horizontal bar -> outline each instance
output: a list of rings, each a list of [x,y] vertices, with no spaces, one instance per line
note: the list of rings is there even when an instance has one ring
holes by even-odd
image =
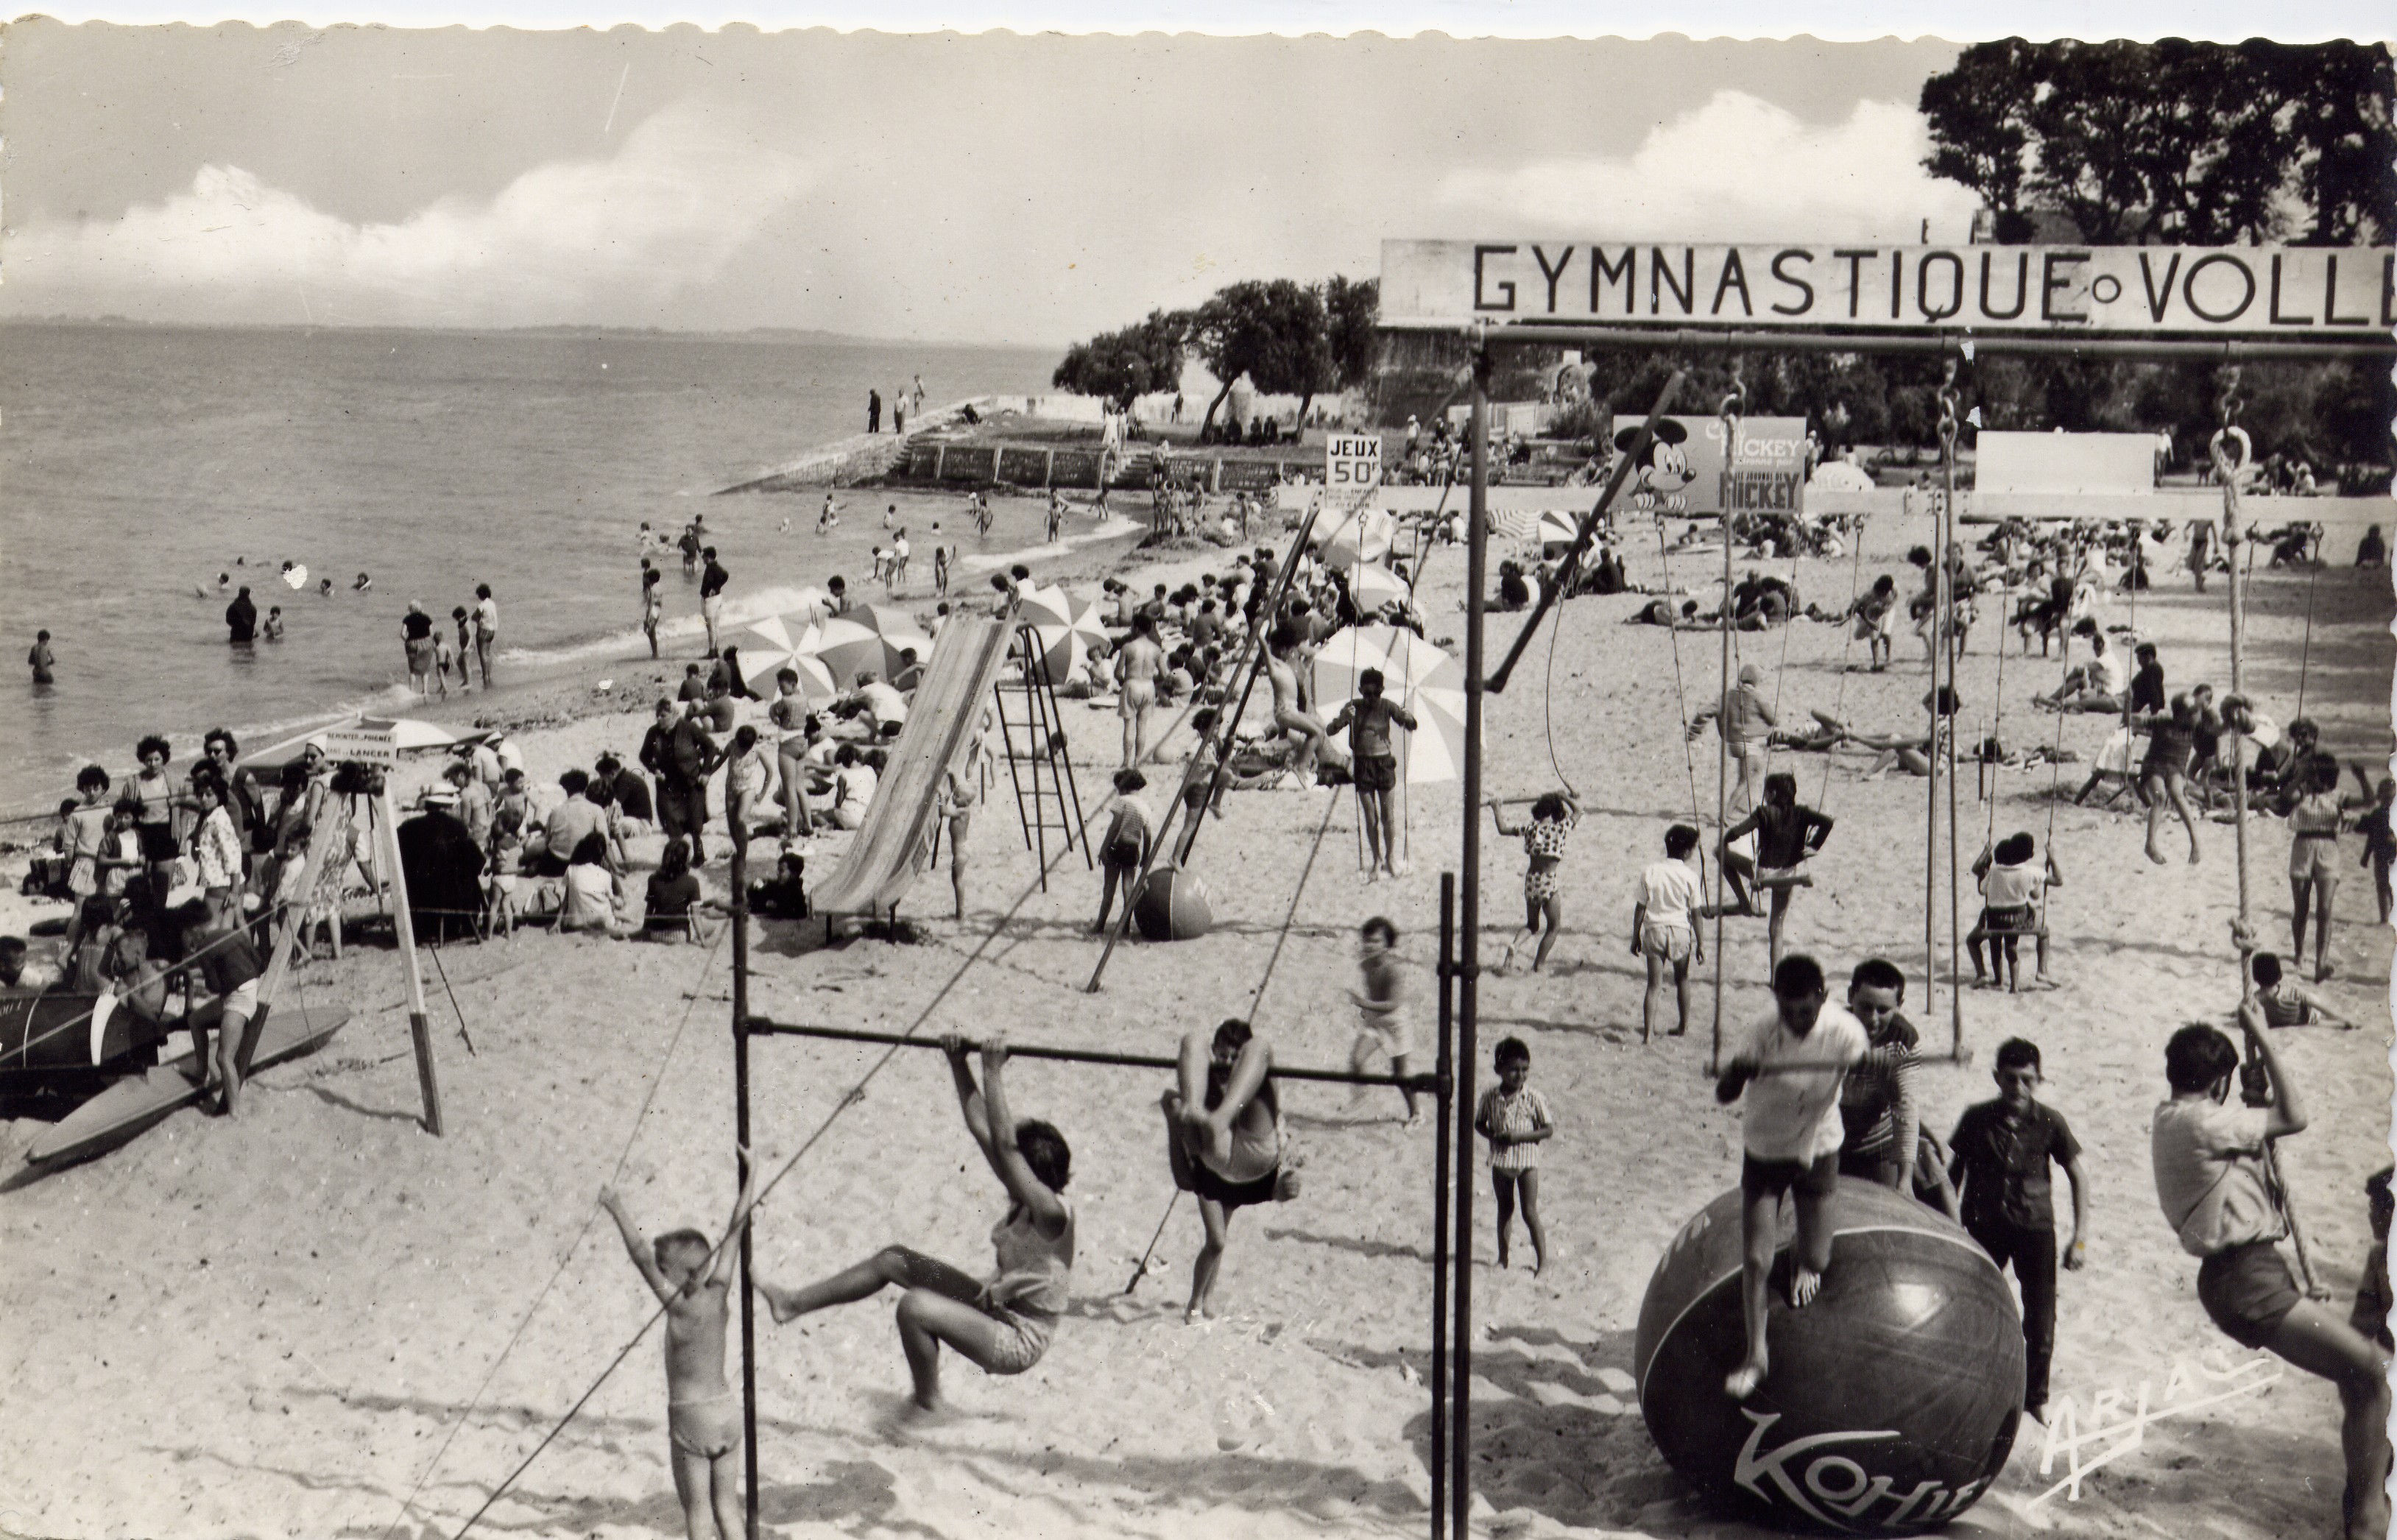
[[[753,1015],[746,1019],[746,1030],[756,1034],[932,1049],[943,1048],[942,1039],[864,1030],[781,1023]],[[1172,1071],[1179,1071],[1180,1060],[1162,1056],[1008,1043],[1008,1057]],[[1409,1075],[1288,1067],[1276,1063],[1271,1073],[1279,1078],[1367,1086],[1384,1086],[1440,1094],[1439,1076],[1427,1073]],[[978,1051],[981,1044],[968,1039],[966,1047]]]
[[[1381,330],[1450,333],[1480,346],[1554,346],[1667,350],[1947,355],[1963,355],[1968,344],[1977,354],[2154,357],[2194,356],[2228,361],[2397,356],[2397,340],[2390,336],[2254,340],[2205,337],[2141,337],[2112,334],[2080,337],[2003,332],[1972,333],[1924,330],[1842,333],[1653,328],[1602,324],[1440,322],[1382,323]]]

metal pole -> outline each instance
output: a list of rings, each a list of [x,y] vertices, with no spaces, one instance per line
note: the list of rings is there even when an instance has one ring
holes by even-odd
[[[750,1176],[751,1092],[749,1069],[746,843],[737,824],[732,831],[730,876],[731,886],[731,1001],[736,1100],[737,1179],[744,1187]],[[744,1215],[739,1244],[745,1528],[747,1540],[759,1540],[758,1468],[751,1219]]]
[[[1950,714],[1946,741],[1950,942],[1951,1058],[1962,1061],[1963,1029],[1960,962],[1959,864],[1956,749],[1956,715]],[[1944,582],[1949,588],[1952,601],[1953,574],[1946,571],[1946,554],[1954,538],[1956,511],[1954,430],[1951,422],[1944,425],[1942,534],[1939,548]],[[1943,643],[1951,693],[1961,661],[1961,645],[1948,651],[1951,643]],[[1952,637],[1952,617],[1946,623]],[[2002,629],[1998,632],[2002,657]]]
[[[1451,1163],[1449,1144],[1454,1113],[1451,1090],[1453,1083],[1452,988],[1453,968],[1455,874],[1441,874],[1437,990],[1436,1074],[1441,1085],[1436,1106],[1432,1351],[1429,1378],[1432,1407],[1430,1435],[1430,1529],[1432,1540],[1445,1540],[1448,1444],[1448,1334],[1450,1245],[1449,1240]]]
[[[1732,534],[1729,510],[1720,514],[1720,533],[1723,549],[1723,589],[1720,606],[1721,654],[1716,728],[1718,739],[1718,815],[1716,826],[1719,839],[1715,927],[1715,986],[1712,1011],[1709,1075],[1721,1074],[1723,1003],[1726,982],[1722,907],[1724,874],[1728,857],[1728,777],[1730,756],[1727,724],[1723,718],[1732,687],[1731,663],[1733,595]],[[1732,409],[1733,396],[1726,395],[1719,405],[1718,417],[1724,430],[1724,464],[1727,472],[1737,442]],[[1751,792],[1751,811],[1763,792],[1761,785]]]
[[[1925,1016],[1935,1016],[1938,987],[1935,947],[1936,860],[1941,759],[1939,752],[1941,661],[1947,650],[1948,568],[1940,511],[1934,509],[1932,611],[1931,616],[1927,752],[1924,936],[1925,940]]]
[[[387,781],[380,786],[368,808],[369,822],[376,825],[381,854],[388,859],[388,907],[402,957],[408,990],[408,1016],[426,1131],[437,1137],[443,1135],[444,1126],[426,1007],[422,988],[393,803]]]
[[[761,1016],[746,1017],[746,1031],[753,1036],[779,1036],[932,1050],[944,1049],[944,1038],[861,1029],[779,1022]],[[1007,1049],[1009,1058],[1172,1071],[1180,1069],[1180,1060],[1167,1056],[1010,1043]],[[1430,1073],[1396,1074],[1288,1066],[1276,1064],[1270,1074],[1278,1079],[1401,1089],[1430,1095],[1436,1089],[1436,1077]],[[981,1046],[974,1039],[965,1038],[962,1045],[971,1052]]]
[[[1456,988],[1455,1132],[1454,1373],[1450,1496],[1453,1535],[1462,1540],[1469,1533],[1470,1474],[1471,1278],[1473,1258],[1471,1128],[1476,1065],[1480,928],[1482,707],[1485,596],[1488,538],[1487,457],[1490,359],[1486,349],[1477,348],[1473,363],[1473,386],[1469,422],[1471,463],[1469,483],[1463,787],[1464,817],[1460,860],[1465,883],[1460,909],[1461,958]]]

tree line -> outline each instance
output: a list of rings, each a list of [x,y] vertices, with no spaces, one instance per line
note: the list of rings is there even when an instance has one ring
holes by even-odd
[[[1073,344],[1051,376],[1053,387],[1099,397],[1124,411],[1143,394],[1179,390],[1185,363],[1194,356],[1220,384],[1204,415],[1203,436],[1234,384],[1245,375],[1260,393],[1297,395],[1302,423],[1313,397],[1367,384],[1375,365],[1379,281],[1335,276],[1309,285],[1285,279],[1243,281],[1227,286],[1192,310],[1154,310],[1139,323]]]

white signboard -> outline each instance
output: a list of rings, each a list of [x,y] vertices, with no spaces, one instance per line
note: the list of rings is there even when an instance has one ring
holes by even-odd
[[[335,762],[357,762],[387,768],[396,767],[397,756],[394,730],[388,726],[364,722],[328,730],[322,737],[327,757]]]
[[[1379,302],[1384,326],[1465,321],[1621,323],[1748,328],[1922,328],[2087,332],[2385,337],[2397,321],[2397,251],[2390,248],[2173,248],[2169,247],[1736,245],[1510,239],[1489,241],[1385,241]]]
[[[1335,498],[1345,493],[1376,489],[1382,481],[1381,461],[1383,442],[1379,435],[1331,435],[1326,439],[1326,487]]]

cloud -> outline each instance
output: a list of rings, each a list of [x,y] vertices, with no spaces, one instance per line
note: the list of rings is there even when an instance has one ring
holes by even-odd
[[[596,311],[647,310],[709,280],[812,180],[807,166],[694,108],[660,112],[626,134],[612,158],[550,162],[527,171],[489,199],[440,198],[396,223],[351,223],[234,166],[204,166],[187,191],[104,221],[44,221],[7,234],[0,257],[11,309],[22,313],[103,311],[178,319],[314,321],[353,324],[519,325],[585,320]]]
[[[1978,200],[1961,185],[1933,179],[1920,165],[1928,148],[1924,123],[1912,108],[1894,101],[1860,100],[1845,123],[1811,127],[1785,110],[1743,92],[1726,89],[1681,117],[1658,125],[1631,154],[1542,160],[1507,172],[1452,172],[1439,187],[1441,205],[1516,228],[1536,227],[1563,234],[1660,239],[1912,242],[1928,217],[1934,239],[1963,240]]]

